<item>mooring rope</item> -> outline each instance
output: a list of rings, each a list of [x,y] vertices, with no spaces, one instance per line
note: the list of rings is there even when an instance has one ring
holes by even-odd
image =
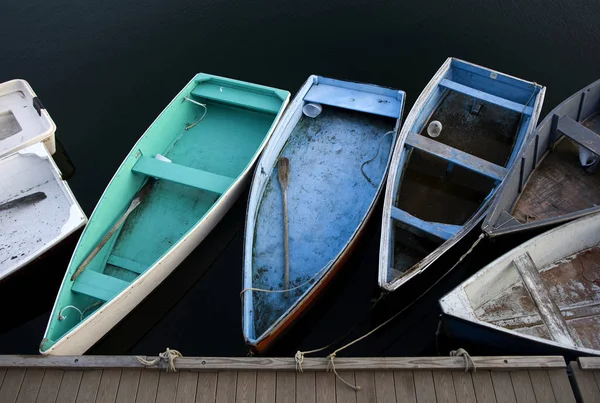
[[[296,290],[303,287],[308,284],[316,278],[327,269],[330,267],[331,260],[328,264],[324,265],[322,269],[321,269],[313,276],[303,283],[297,286],[290,288],[282,290],[270,290],[252,287],[245,288],[239,293],[241,298],[246,291],[256,291],[270,293],[283,293]]]
[[[450,273],[463,261],[465,257],[469,255],[485,236],[483,231],[471,246],[458,260],[453,266],[421,294],[405,307],[388,319],[370,331],[356,339],[337,349],[327,357],[330,361],[333,371],[339,379],[351,387],[356,388],[361,388],[358,386],[349,384],[335,372],[334,360],[338,353],[371,335],[391,322],[417,302]],[[330,346],[330,345],[314,350],[303,352],[299,351],[296,353],[296,357],[301,357],[303,362],[304,355],[307,354],[324,350]],[[295,361],[298,365],[298,360]]]
[[[363,169],[366,164],[373,161],[378,156],[383,139],[389,134],[391,134],[395,132],[393,130],[387,132],[383,135],[379,141],[377,149],[377,152],[374,157],[366,161],[361,164],[360,169],[362,174],[369,183],[375,187],[377,187],[377,183],[376,185],[365,173]]]
[[[153,366],[157,364],[162,360],[164,360],[168,363],[167,368],[167,372],[177,372],[175,365],[175,359],[183,357],[181,353],[176,350],[172,350],[167,347],[165,352],[161,353],[155,358],[151,360],[147,360],[146,358],[140,356],[136,356],[136,357],[140,363],[146,366]]]
[[[476,365],[472,358],[468,352],[462,348],[457,349],[459,350],[453,350],[450,352],[450,356],[460,357],[460,356],[464,357],[465,361],[465,372],[468,372],[471,364],[474,373],[475,371],[476,373]]]

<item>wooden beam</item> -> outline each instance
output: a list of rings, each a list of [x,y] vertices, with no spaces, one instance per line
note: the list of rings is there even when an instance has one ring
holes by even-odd
[[[420,219],[399,208],[392,206],[391,209],[391,217],[395,220],[407,225],[412,229],[416,229],[420,232],[425,232],[443,240],[447,240],[456,234],[462,227],[457,225],[453,225],[426,221]]]
[[[444,87],[457,92],[488,102],[513,111],[527,115],[532,115],[533,111],[533,108],[522,104],[481,91],[455,82],[447,79],[442,79],[440,82],[440,86]]]
[[[570,346],[578,346],[569,330],[569,327],[564,318],[560,310],[550,295],[530,255],[527,251],[525,254],[521,255],[514,259],[514,263],[521,276],[525,285],[536,305],[540,316],[547,327],[553,339],[557,342]]]
[[[55,368],[145,368],[135,356],[78,356],[0,355],[0,367]],[[451,369],[462,370],[466,367],[464,357],[407,357],[341,358],[335,360],[336,370],[380,370]],[[223,370],[285,370],[296,371],[296,364],[293,358],[225,357],[185,357],[174,360],[177,369],[208,371]],[[481,356],[472,358],[477,368],[483,370],[529,369],[548,368],[566,368],[566,364],[562,356]],[[313,358],[306,357],[303,362],[303,370],[326,371],[329,360],[327,357]],[[150,368],[162,369],[166,367],[161,360],[161,364]],[[148,356],[142,358],[151,359],[156,358]]]
[[[600,135],[584,126],[568,116],[564,115],[558,120],[557,131],[570,138],[579,144],[598,155],[600,155]]]
[[[481,174],[496,180],[503,180],[507,173],[507,169],[503,167],[441,143],[424,136],[417,133],[412,132],[407,136],[406,143],[407,145],[423,151]]]
[[[600,357],[579,357],[578,360],[581,369],[586,370],[600,370]]]

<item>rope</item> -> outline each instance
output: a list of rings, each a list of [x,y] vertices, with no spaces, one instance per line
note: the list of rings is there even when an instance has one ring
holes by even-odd
[[[80,321],[83,321],[85,313],[90,309],[103,303],[102,301],[98,301],[86,307],[82,312],[80,309],[73,305],[68,305],[62,308],[59,312],[58,316],[58,320],[61,321],[67,319],[67,316],[64,316],[63,313],[67,308],[70,308],[76,310],[80,315]]]
[[[468,372],[471,364],[474,373],[475,371],[476,373],[476,365],[472,358],[467,351],[462,348],[457,349],[459,350],[454,350],[450,352],[450,356],[460,357],[460,356],[464,357],[465,361],[465,372]]]
[[[348,382],[341,377],[337,372],[335,368],[334,359],[336,355],[337,354],[333,353],[328,356],[329,360],[327,370],[333,372],[336,376],[339,379],[344,383],[355,391],[357,391],[361,390],[361,387],[357,385],[354,385]]]
[[[411,307],[439,283],[459,265],[463,261],[465,257],[469,255],[480,242],[484,239],[485,233],[481,233],[479,236],[471,246],[448,271],[441,276],[429,287],[415,299],[401,310],[385,321],[367,333],[345,345],[337,349],[328,356],[335,372],[335,368],[333,365],[333,361],[338,353],[371,335],[392,321],[404,312]],[[331,345],[306,352],[297,351],[296,355],[300,354],[302,355],[323,350]],[[344,383],[349,384],[341,378],[340,378]]]
[[[297,286],[283,290],[268,290],[259,288],[251,287],[246,288],[242,290],[240,294],[240,299],[246,291],[255,291],[271,293],[282,293],[296,290],[308,284],[317,277],[324,271],[329,268],[331,261],[326,265],[313,276],[303,283]]]
[[[164,360],[168,362],[167,372],[177,372],[174,361],[177,358],[183,357],[181,353],[176,350],[172,350],[167,347],[165,352],[161,353],[155,358],[151,360],[148,360],[140,356],[136,356],[139,362],[145,366],[153,366],[157,364],[160,360]]]
[[[378,185],[371,181],[371,180],[366,174],[363,169],[366,164],[373,161],[378,156],[383,139],[389,134],[391,134],[395,132],[393,130],[387,132],[383,135],[379,141],[377,149],[377,152],[374,157],[362,163],[360,169],[362,174],[369,183],[375,187]]]
[[[188,130],[194,127],[195,126],[203,119],[207,112],[207,107],[206,105],[196,101],[187,97],[185,97],[184,100],[186,100],[195,104],[203,107],[204,108],[204,112],[202,116],[194,123],[192,124],[186,124],[185,130]]]

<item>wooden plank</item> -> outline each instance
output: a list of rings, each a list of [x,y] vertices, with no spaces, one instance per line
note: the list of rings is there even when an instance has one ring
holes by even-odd
[[[316,403],[316,381],[315,372],[310,372],[302,372],[296,374],[296,403]]]
[[[18,367],[22,368],[39,367],[73,368],[82,369],[127,368],[145,368],[135,356],[46,356],[38,355],[32,356],[0,355],[0,367]],[[377,370],[454,369],[459,370],[464,368],[464,359],[460,357],[377,357],[373,358],[351,357],[336,358],[336,369],[345,370]],[[296,364],[293,358],[249,357],[183,357],[176,360],[177,370],[198,370],[202,371],[235,370],[279,370],[296,371]],[[499,369],[505,369],[566,368],[566,364],[562,356],[474,356],[473,360],[478,370]],[[325,357],[319,358],[311,357],[304,359],[303,368],[307,371],[326,371],[329,360]],[[147,370],[162,370],[166,368],[163,362]],[[146,356],[150,360],[157,357],[151,356]]]
[[[378,403],[395,403],[397,399],[396,394],[395,388],[394,372],[390,371],[377,371],[374,375],[375,384],[376,400],[374,400]],[[362,394],[364,392],[362,390],[356,395]]]
[[[578,122],[566,115],[559,118],[557,129],[558,131],[594,153],[600,154],[600,135],[584,126]]]
[[[223,371],[218,373],[217,378],[216,397],[215,399],[216,403],[227,403],[235,401],[236,391],[237,377],[238,373],[235,371]]]
[[[142,370],[141,373],[136,399],[135,401],[139,403],[151,403],[155,402],[157,392],[158,384],[160,373],[156,371]]]
[[[193,372],[187,371],[181,371],[179,375],[179,379],[175,403],[194,403],[195,401],[196,394],[198,382],[198,374]]]
[[[77,395],[83,374],[83,370],[73,370],[69,371],[65,371],[63,375],[60,387],[58,393],[56,401],[60,403],[73,403],[76,401]]]
[[[256,403],[269,403],[275,401],[276,389],[276,372],[258,372],[257,375],[256,398]]]
[[[374,375],[374,371],[359,371],[355,373],[355,377],[357,384],[361,387],[360,391],[356,393],[357,403],[374,403],[377,401]]]
[[[583,370],[600,370],[600,357],[579,357],[578,360],[579,364],[579,368]]]
[[[115,403],[122,373],[122,370],[118,369],[106,369],[103,370],[96,398],[96,403]]]
[[[392,206],[391,209],[391,218],[402,223],[407,225],[409,231],[417,230],[434,236],[443,240],[447,240],[456,234],[461,228],[461,226],[445,224],[441,223],[422,220],[399,208]]]
[[[295,386],[295,382],[296,378],[295,373],[287,372],[277,372],[276,377],[276,399],[275,399],[277,403],[293,403],[295,400],[296,391]]]
[[[570,365],[573,376],[575,388],[580,397],[581,396],[582,403],[600,402],[600,390],[596,382],[592,371],[579,369],[580,368],[577,362],[571,362]]]
[[[533,112],[533,108],[522,104],[481,91],[458,83],[447,79],[442,79],[439,85],[454,91],[459,92],[464,94],[499,106],[520,113],[527,115],[531,115]]]
[[[412,402],[416,402],[416,395],[413,371],[395,371],[394,374],[396,397],[397,401],[410,403]]]
[[[255,403],[256,393],[257,371],[238,371],[237,385],[236,402],[251,403]]]
[[[462,371],[451,371],[456,395],[457,402],[474,403],[477,401],[474,388],[473,383],[472,377],[470,372]]]
[[[333,373],[327,372],[318,372],[315,374],[316,378],[316,393],[317,403],[336,403],[335,376]]]
[[[4,378],[5,375],[7,370],[4,368],[0,368],[0,388],[1,388]]]
[[[552,387],[557,402],[566,403],[574,403],[576,402],[572,387],[569,381],[568,376],[565,370],[555,369],[551,369],[547,371]]]
[[[137,395],[138,387],[141,375],[141,370],[137,369],[123,369],[122,372],[119,383],[116,400],[116,403],[130,403],[135,401]]]
[[[55,403],[57,398],[58,393],[61,383],[63,377],[64,371],[59,369],[46,369],[44,375],[38,394],[37,399],[34,401],[37,403]]]
[[[355,380],[354,372],[350,371],[337,371],[338,375],[336,378],[336,384],[335,388],[336,398],[337,403],[357,403],[357,395],[356,391],[349,386],[344,383],[345,381],[352,385],[356,385]],[[339,378],[341,377],[344,381]]]
[[[158,390],[156,398],[156,403],[174,403],[177,392],[179,377],[180,374],[177,372],[161,372],[160,375],[158,385]]]
[[[88,370],[84,371],[77,396],[76,402],[79,403],[95,402],[100,382],[102,375],[103,370]]]
[[[514,259],[514,264],[518,270],[525,285],[536,305],[540,316],[546,325],[553,339],[560,343],[572,346],[577,345],[561,312],[545,286],[540,274],[528,251]]]
[[[478,403],[496,403],[496,398],[494,388],[491,377],[491,372],[487,371],[477,370],[478,371],[471,374],[475,393],[476,397]]]
[[[448,371],[441,371],[433,371],[433,376],[437,401],[437,402],[442,403],[455,403],[457,402],[452,373]]]
[[[23,379],[25,375],[26,371],[25,369],[13,368],[15,369],[9,369],[5,375],[3,383],[0,389],[0,402],[5,403],[11,403],[15,402],[22,384]]]
[[[537,401],[544,402],[556,402],[553,391],[551,383],[547,373],[545,370],[530,370],[529,373],[534,392],[536,397]]]
[[[510,375],[516,399],[518,403],[536,402],[536,398],[531,382],[528,371],[526,370],[521,370],[517,371],[511,371]]]
[[[413,371],[414,382],[415,386],[417,401],[420,403],[436,403],[435,384],[434,384],[432,371],[426,370],[420,370],[418,371]]]
[[[501,371],[492,371],[491,374],[492,382],[494,387],[494,391],[497,403],[516,403],[516,398],[513,387],[509,372]]]
[[[506,168],[492,163],[488,161],[462,151],[431,139],[418,133],[410,132],[406,139],[405,144],[418,149],[445,160],[496,180],[503,180],[508,172]]]
[[[216,398],[216,389],[217,385],[218,373],[204,373],[198,374],[198,379],[196,397],[196,403],[214,403]]]
[[[44,376],[44,369],[28,369],[25,374],[17,399],[17,403],[26,403],[35,402]]]

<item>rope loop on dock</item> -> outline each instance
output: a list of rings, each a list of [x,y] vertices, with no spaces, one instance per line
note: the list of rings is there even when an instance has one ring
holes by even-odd
[[[459,350],[453,350],[450,352],[450,356],[460,357],[460,356],[464,357],[465,361],[465,372],[469,371],[470,367],[472,367],[474,373],[475,371],[476,373],[476,365],[472,358],[468,352],[462,348],[457,349]]]
[[[140,356],[136,356],[136,357],[140,363],[146,366],[153,366],[157,364],[162,360],[164,360],[168,363],[167,368],[167,372],[177,372],[175,365],[175,359],[178,358],[183,357],[181,353],[177,350],[173,350],[167,347],[165,352],[160,353],[157,357],[151,360],[147,360],[146,358]]]
[[[329,372],[333,372],[337,378],[341,380],[344,383],[355,391],[357,391],[361,390],[361,387],[357,385],[354,385],[348,382],[340,376],[337,372],[335,368],[334,360],[336,357],[336,353],[334,352],[328,356],[329,360],[327,367],[327,371]]]
[[[303,365],[304,357],[304,353],[298,350],[295,355],[296,371],[299,372],[303,372],[302,363]]]

